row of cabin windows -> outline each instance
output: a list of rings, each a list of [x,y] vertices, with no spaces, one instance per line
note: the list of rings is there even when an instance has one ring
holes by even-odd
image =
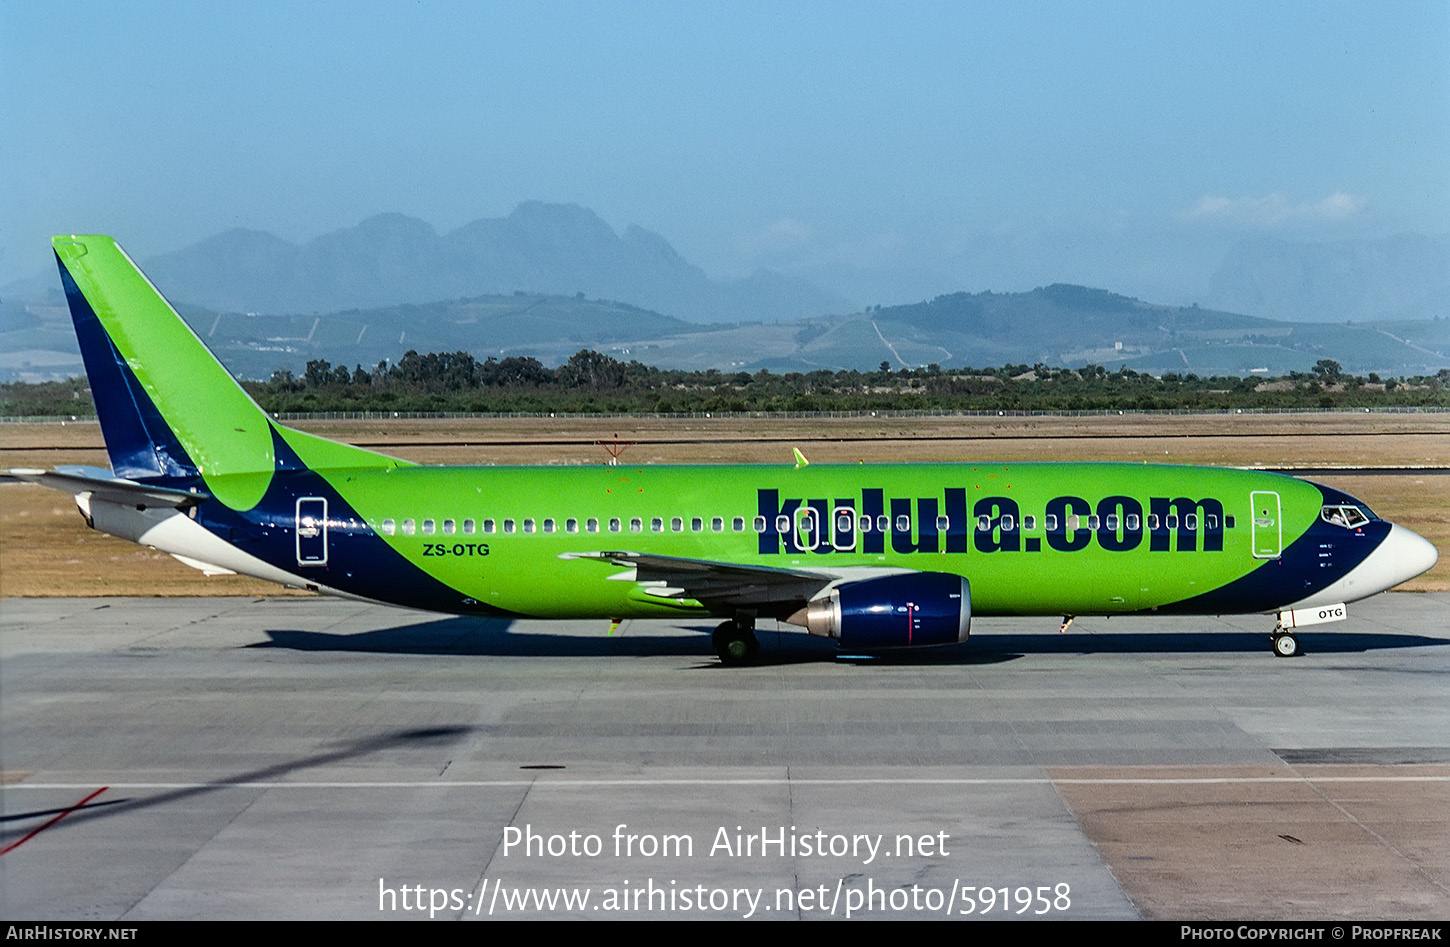
[[[384,535],[454,535],[536,533],[553,534],[561,531],[555,518],[491,519],[422,519],[420,523],[411,517],[400,522],[390,518],[382,520],[381,530]],[[1137,532],[1144,523],[1149,531],[1159,529],[1159,518],[1155,513],[1144,516],[1111,514],[1107,516],[1070,514],[1064,518],[1066,531],[1082,529]],[[912,516],[902,515],[873,517],[844,509],[836,511],[836,533],[845,534],[857,529],[862,533],[897,531],[904,534],[912,529]],[[780,514],[775,521],[776,532],[787,533],[798,528],[809,532],[815,528],[815,510],[805,509],[795,516]],[[586,518],[582,524],[585,533],[619,533],[626,530],[623,518]],[[1011,533],[1019,524],[1013,515],[994,517],[983,515],[976,518],[976,529],[982,533],[998,529]],[[1163,529],[1199,529],[1199,515],[1191,513],[1181,517],[1171,514],[1163,518]],[[575,535],[582,530],[579,518],[565,518],[561,532]],[[686,533],[686,518],[673,516],[668,522],[668,532]],[[708,519],[708,532],[725,533],[727,524],[723,516]],[[707,532],[707,519],[700,517],[689,518],[689,533]],[[1021,516],[1020,527],[1027,532],[1037,530],[1038,517],[1031,515]],[[636,517],[627,520],[629,533],[645,532],[645,519]],[[766,533],[768,522],[764,516],[755,516],[750,528],[757,534]],[[666,518],[654,517],[649,520],[649,532],[666,532]],[[737,516],[730,520],[730,532],[746,532],[746,518]],[[1053,532],[1059,528],[1057,515],[1048,514],[1042,518],[1046,531]],[[938,532],[948,532],[951,527],[950,518],[940,514],[934,523]],[[1218,529],[1218,517],[1210,513],[1203,518],[1205,529]],[[1234,528],[1234,516],[1225,516],[1225,528]]]
[[[487,518],[477,521],[471,518],[438,520],[427,518],[420,521],[406,518],[400,522],[390,518],[382,520],[381,531],[387,535],[441,534],[452,535],[538,533],[557,533],[576,534],[581,532],[581,520],[567,517],[561,524],[554,518],[493,519]],[[626,530],[625,520],[613,517],[606,521],[589,517],[582,522],[583,533],[618,532]],[[720,516],[708,519],[708,532],[719,533],[726,532],[726,520]],[[706,518],[694,517],[689,520],[689,532],[707,532]],[[669,520],[669,532],[685,532],[685,518],[675,517]],[[746,531],[746,520],[742,517],[734,517],[729,525],[732,532],[741,533]],[[644,532],[644,519],[636,517],[628,520],[628,532]],[[650,520],[650,532],[665,532],[665,518],[655,517]]]
[[[1096,530],[1103,528],[1114,532],[1121,528],[1134,533],[1144,522],[1149,530],[1158,530],[1160,520],[1156,513],[1140,518],[1139,514],[1099,516],[1095,514],[1081,517],[1075,514],[1065,516],[1065,528],[1070,531],[1081,529]],[[862,533],[878,532],[885,533],[892,529],[892,518],[883,515],[875,518],[863,515],[858,517],[852,510],[838,510],[836,514],[836,532],[849,534],[854,526]],[[982,515],[975,518],[978,532],[989,532],[995,529],[1010,532],[1018,528],[1017,518],[1011,514],[997,517]],[[1170,530],[1181,528],[1197,530],[1200,516],[1192,512],[1181,518],[1175,514],[1163,517],[1163,527]],[[895,518],[895,530],[902,533],[909,532],[913,526],[910,515],[900,515]],[[777,532],[787,532],[796,525],[790,515],[779,515],[776,521]],[[1020,525],[1023,531],[1037,530],[1038,516],[1021,516]],[[1059,517],[1049,513],[1042,518],[1046,531],[1053,532],[1059,528]],[[949,516],[939,515],[935,521],[937,532],[948,532],[952,523]],[[1218,529],[1219,517],[1209,513],[1203,519],[1205,527],[1210,530]],[[1234,518],[1228,515],[1224,518],[1227,529],[1234,527]],[[756,517],[757,532],[763,532],[763,518]],[[802,513],[802,519],[813,519],[813,512]],[[801,524],[804,529],[812,529],[812,524]]]

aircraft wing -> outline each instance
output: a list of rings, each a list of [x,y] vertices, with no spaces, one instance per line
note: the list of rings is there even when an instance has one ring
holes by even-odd
[[[624,551],[564,553],[559,558],[600,561],[628,570],[610,578],[618,580],[637,582],[646,594],[668,601],[693,600],[718,613],[740,610],[755,610],[765,614],[788,614],[796,610],[818,592],[835,580],[833,576],[810,572]]]
[[[0,471],[0,478],[34,483],[74,495],[87,494],[95,498],[123,504],[173,508],[184,510],[210,499],[210,494],[166,487],[153,486],[114,477],[109,471],[94,467],[69,466],[54,470],[19,468]]]

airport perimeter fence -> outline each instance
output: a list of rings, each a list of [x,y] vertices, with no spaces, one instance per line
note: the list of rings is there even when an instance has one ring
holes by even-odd
[[[357,420],[508,419],[537,419],[561,417],[579,419],[669,419],[692,420],[715,419],[853,419],[876,418],[983,418],[1000,417],[1021,418],[1042,417],[1065,418],[1129,416],[1338,415],[1363,414],[1401,415],[1450,413],[1450,406],[1378,406],[1350,408],[1288,407],[1137,409],[1027,410],[997,409],[953,410],[925,409],[899,410],[808,411],[624,412],[467,412],[381,411],[283,412],[271,414],[274,419],[284,421]],[[96,415],[56,416],[0,416],[0,424],[43,424],[96,423]]]

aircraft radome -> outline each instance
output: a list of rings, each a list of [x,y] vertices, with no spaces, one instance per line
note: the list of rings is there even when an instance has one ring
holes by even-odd
[[[91,527],[160,550],[210,574],[240,573],[313,591],[448,613],[543,618],[718,617],[714,644],[724,663],[748,663],[758,650],[753,626],[760,618],[780,619],[856,652],[965,641],[972,617],[1251,613],[1276,614],[1272,650],[1285,657],[1298,651],[1297,626],[1345,617],[1345,604],[1384,591],[1432,567],[1438,554],[1430,543],[1337,490],[1277,474],[1230,469],[1114,463],[505,467],[424,467],[276,424],[241,388],[115,242],[106,236],[58,236],[53,242],[112,469],[11,470],[12,476],[70,491]]]

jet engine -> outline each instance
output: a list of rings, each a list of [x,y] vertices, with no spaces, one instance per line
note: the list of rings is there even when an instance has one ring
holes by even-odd
[[[845,582],[827,589],[788,620],[805,626],[812,635],[835,638],[841,647],[867,650],[952,644],[967,640],[971,615],[969,581],[961,576],[941,573],[919,572]]]

